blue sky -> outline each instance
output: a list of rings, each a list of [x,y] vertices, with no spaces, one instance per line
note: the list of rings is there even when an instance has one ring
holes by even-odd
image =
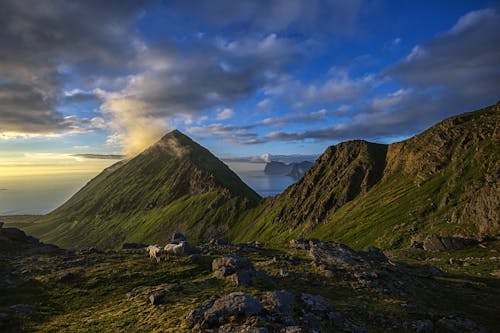
[[[364,139],[380,142],[393,142],[415,134],[449,116],[492,104],[499,100],[498,81],[500,74],[500,15],[497,1],[322,1],[318,0],[230,1],[13,1],[6,0],[0,5],[0,158],[26,152],[50,153],[135,154],[170,130],[179,129],[222,157],[252,156],[263,154],[319,154],[328,146],[348,139]]]

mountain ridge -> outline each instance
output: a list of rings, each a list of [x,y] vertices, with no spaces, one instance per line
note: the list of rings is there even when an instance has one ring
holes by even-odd
[[[358,140],[344,142],[326,149],[313,166],[300,181],[292,185],[281,194],[273,198],[265,200],[263,206],[252,209],[230,236],[243,240],[259,237],[263,240],[281,241],[298,237],[314,237],[344,242],[357,248],[375,245],[383,248],[406,247],[413,240],[421,240],[428,235],[462,236],[497,235],[500,231],[498,211],[500,191],[498,180],[500,173],[499,153],[500,141],[498,130],[500,107],[499,103],[488,107],[448,118],[412,138],[387,145]]]

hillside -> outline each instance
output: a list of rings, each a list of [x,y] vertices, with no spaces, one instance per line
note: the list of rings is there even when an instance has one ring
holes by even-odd
[[[24,228],[28,233],[36,236],[43,240],[63,247],[116,246],[124,242],[164,242],[174,230],[186,232],[194,238],[208,237],[224,233],[241,211],[257,203],[260,197],[240,180],[238,176],[207,150],[177,130],[169,133],[156,143],[132,159],[121,161],[104,170],[64,204],[32,225]]]
[[[498,129],[500,117],[500,103],[483,109],[449,118],[418,135],[404,141],[387,145],[371,143],[364,141],[349,141],[328,148],[299,182],[291,186],[282,194],[265,201],[263,205],[249,211],[246,216],[231,232],[232,237],[239,239],[250,239],[257,238],[275,241],[307,236],[341,241],[357,248],[374,245],[384,248],[408,247],[411,239],[422,240],[425,236],[435,234],[460,236],[477,238],[483,235],[497,235],[500,231],[498,206],[500,208],[500,135]]]

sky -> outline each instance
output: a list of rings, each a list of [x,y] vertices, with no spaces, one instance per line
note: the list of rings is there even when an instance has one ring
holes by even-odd
[[[0,4],[0,181],[17,176],[57,174],[94,174],[115,161],[107,157],[96,159],[100,154],[133,156],[172,129],[179,129],[223,159],[247,156],[300,154],[317,156],[328,146],[345,140],[360,139],[387,143],[405,139],[452,115],[490,105],[499,101],[500,55],[500,6],[498,1],[477,1],[287,0],[199,0],[145,1],[3,0]]]

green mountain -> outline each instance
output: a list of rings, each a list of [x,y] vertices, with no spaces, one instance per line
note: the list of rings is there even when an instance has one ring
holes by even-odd
[[[92,246],[112,247],[125,242],[166,242],[174,230],[186,232],[194,238],[207,238],[225,233],[241,212],[260,201],[260,197],[223,163],[207,150],[177,130],[169,133],[156,143],[132,159],[121,161],[104,170],[64,204],[24,230],[46,242],[69,248]]]
[[[328,148],[301,180],[274,198],[266,199],[262,205],[249,211],[246,215],[229,233],[233,238],[244,240],[256,239],[277,241],[306,236],[340,241],[357,248],[374,245],[384,248],[408,247],[411,239],[421,240],[428,235],[435,234],[476,238],[482,235],[498,235],[500,231],[499,209],[500,205],[500,134],[498,128],[500,117],[500,103],[483,109],[449,118],[422,133],[407,140],[387,145],[356,140],[342,143]]]

